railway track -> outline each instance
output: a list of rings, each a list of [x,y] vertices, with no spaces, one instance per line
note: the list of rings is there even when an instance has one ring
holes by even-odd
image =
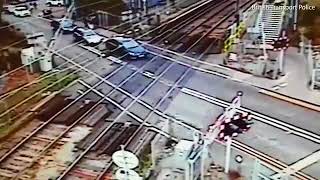
[[[54,118],[50,118],[45,124],[43,124],[32,133],[26,138],[22,141],[10,151],[0,158],[0,163],[4,160],[10,156],[25,143],[30,139],[43,128],[54,120]],[[111,77],[122,68],[126,67],[126,65],[122,66],[121,66],[106,77],[105,77],[106,79]],[[52,142],[54,143],[51,143],[42,151],[39,153],[43,153],[51,147],[53,146],[56,141]],[[121,86],[136,74],[140,71],[135,72],[135,73],[128,77],[126,81],[125,81],[118,85]],[[147,63],[143,65],[140,69],[140,70],[142,69],[150,63],[153,62],[152,60]],[[94,88],[99,86],[102,83],[98,83],[94,86],[93,86]],[[37,161],[35,160],[34,160],[29,163],[31,164],[30,166]],[[67,133],[67,131],[66,131],[61,135],[58,137],[61,138],[61,136]],[[110,95],[115,91],[112,91],[108,94]],[[20,173],[16,176],[21,176],[22,174]],[[73,102],[77,102],[79,100],[77,99]],[[65,110],[70,107],[67,106],[64,110]],[[85,91],[88,93],[89,93],[90,89],[89,91]],[[67,129],[70,130],[70,128]]]
[[[133,99],[137,99],[139,103],[143,104],[144,103],[138,100],[140,99],[136,97],[132,97]],[[127,94],[129,97],[130,95],[133,96],[131,94],[127,93],[124,91],[122,91],[122,93]],[[106,82],[106,83],[110,85],[110,82]],[[149,105],[144,104],[147,108],[148,106]],[[101,94],[103,95],[99,94],[103,97],[105,95]],[[161,112],[158,112],[158,114],[161,114]],[[154,108],[150,107],[149,108],[153,109]],[[96,92],[98,93],[97,90]],[[79,68],[81,68],[80,66]],[[90,87],[89,85],[88,87]],[[144,122],[143,120],[142,122]],[[91,73],[92,73],[92,72],[91,71]],[[112,85],[112,84],[111,83],[111,85]]]
[[[174,44],[179,47],[177,51],[184,52],[190,45],[194,44],[198,45],[192,47],[192,53],[203,54],[209,51],[212,47],[214,43],[219,44],[222,39],[222,42],[226,34],[227,28],[233,23],[235,23],[235,18],[234,16],[237,12],[235,8],[235,2],[225,1],[220,1],[216,4],[203,8],[203,10],[198,13],[196,13],[174,25],[172,25],[167,28],[165,28],[164,32],[162,31],[154,38],[149,41],[150,43],[158,45],[164,47],[169,44]],[[246,9],[253,5],[256,1],[252,1],[240,1],[239,9]],[[154,41],[159,42],[157,39],[161,37],[163,39],[162,44],[155,43]]]
[[[144,89],[139,95],[133,98],[134,100],[125,109],[114,121],[115,122],[122,116],[124,112],[128,109],[137,101],[139,102],[139,98],[156,82],[157,82],[160,77],[162,76],[176,63],[174,62],[162,71],[162,73],[154,78],[154,81],[151,83],[146,87]],[[188,73],[193,69],[190,67],[186,68],[184,72],[180,75],[176,82],[173,83],[172,86],[168,92],[163,96],[159,102],[157,102],[156,108],[151,108],[152,112],[156,110],[168,97]],[[104,134],[101,134],[94,142],[93,140],[93,144],[86,149],[69,167],[66,171],[65,170],[59,178],[59,179],[63,179],[68,176],[68,174],[81,160],[99,140],[99,138],[102,138]],[[93,72],[88,71],[88,69],[83,68],[80,66],[78,67],[92,74],[106,83],[116,89],[115,85],[111,83],[108,81],[106,81],[98,75]],[[145,124],[149,118],[152,113],[149,113],[147,117],[142,122],[138,129],[134,134],[128,141],[129,143],[131,138],[132,138],[137,134],[138,134],[141,129]],[[104,176],[104,172],[105,174],[109,168],[105,168],[105,169],[99,176],[99,178]],[[131,94],[126,92],[127,91],[122,91],[122,93],[126,94],[128,97],[132,96]],[[107,133],[109,128],[113,127],[111,126],[104,131],[104,133]],[[83,84],[88,86],[88,89],[90,86],[83,82]],[[68,61],[73,64],[75,64],[75,63],[66,59]],[[192,48],[189,48],[185,53],[189,51],[188,50]],[[108,94],[107,96],[104,97],[108,97]],[[141,99],[140,102],[141,104]]]
[[[65,62],[63,63],[54,68],[60,70],[55,72],[51,72],[45,73],[43,74],[33,81],[25,84],[18,88],[0,95],[0,99],[2,99],[8,96],[12,95],[21,90],[33,84],[38,81],[38,82],[47,78],[49,78],[59,73],[66,71],[73,68],[73,66],[63,67],[64,66],[69,63]],[[80,42],[76,42],[59,49],[56,50],[57,52],[68,51],[70,47],[71,48],[76,47],[84,41],[82,39]],[[22,66],[9,72],[4,74],[0,75],[0,79],[5,77],[19,70],[20,69],[22,69],[27,66]],[[73,59],[76,59],[88,53],[89,52],[81,52],[83,53],[76,55],[78,56],[73,57]],[[113,30],[121,26],[121,25],[126,23],[126,22],[118,25],[109,29],[109,30]],[[96,3],[91,3],[88,5],[94,5],[103,1],[100,1]],[[117,4],[111,7],[108,7],[108,9],[118,5],[120,4]],[[101,44],[99,44],[93,47],[97,47]],[[38,61],[39,60],[35,60],[31,63]],[[78,8],[85,7],[86,6],[82,6]],[[25,23],[27,22],[22,22]],[[19,24],[21,23],[16,23]]]
[[[289,166],[287,165],[286,165],[280,161],[273,158],[250,147],[240,142],[236,143],[238,144],[232,145],[237,148],[236,149],[241,151],[254,157],[256,157],[261,160],[265,162],[264,163],[268,164],[269,168],[271,164],[271,166],[273,170],[282,170],[281,167],[285,168]],[[189,126],[190,125],[185,124],[175,120],[176,123],[189,129],[191,129],[200,133],[201,133],[199,130]],[[311,177],[302,173],[299,173],[297,176],[298,178],[303,179],[315,179]],[[157,114],[164,118],[172,119],[172,118],[160,112],[157,113]],[[105,97],[105,99],[110,100],[110,99],[105,96],[102,94],[100,94],[101,97]],[[112,163],[108,164],[108,168],[109,168],[113,165],[111,164]],[[137,117],[132,114],[132,117],[139,118]],[[146,124],[146,126],[150,126],[150,124]],[[218,141],[216,142],[220,143],[222,142]],[[101,176],[99,177],[103,178],[103,176]],[[142,119],[141,122],[143,122]],[[309,178],[304,178],[307,177]]]
[[[66,110],[73,104],[74,104],[79,101],[82,97],[89,93],[90,93],[90,89],[83,94],[77,98],[71,103],[70,103],[71,105],[66,106],[56,114],[45,122],[46,123],[43,123],[30,134],[21,141],[16,145],[12,148],[11,147],[10,151],[3,155],[0,159],[0,165],[7,159],[10,157],[13,157],[17,150],[22,148],[23,145],[28,143],[30,140],[44,129],[47,128],[48,125],[54,121],[54,119]],[[119,68],[115,70],[106,77],[107,78],[111,77],[113,75],[119,71],[126,66],[120,66]],[[44,149],[50,149],[48,148],[54,145],[54,144],[55,143],[51,143],[47,146],[49,147]],[[95,84],[97,85],[92,87],[98,87],[99,84]],[[42,153],[45,151],[41,151],[38,153]],[[52,142],[54,142],[58,139],[54,139],[56,140]],[[67,129],[70,130],[70,129],[71,128]],[[34,161],[31,162],[34,163]],[[66,133],[65,131],[64,134]],[[59,138],[61,137],[60,135]]]
[[[54,119],[51,119],[45,123],[41,124],[42,125],[38,127],[40,128],[38,128],[32,133],[27,137],[24,139],[18,144],[14,147],[8,152],[3,156],[2,157],[0,162],[1,162],[7,158],[12,154],[21,146],[26,142],[27,142],[28,139],[31,139],[32,136],[36,134],[36,133],[40,131],[40,129],[41,129],[51,122]],[[51,146],[52,146],[52,144],[48,145]],[[78,55],[80,56],[83,54]],[[116,72],[118,71],[113,71]],[[44,148],[47,149],[49,148]],[[152,62],[151,60],[150,62]],[[42,152],[44,152],[43,150]]]
[[[141,123],[145,125],[146,126],[150,126],[150,124],[149,123],[145,123],[144,119],[143,121],[142,118],[139,118]],[[91,89],[90,85],[87,85],[87,87],[98,94],[98,91],[97,93],[95,88],[93,88]],[[135,98],[137,97],[135,97],[130,94],[131,96],[128,95],[126,96],[130,97],[135,100],[137,99]],[[75,64],[74,65],[83,70],[85,70],[82,66],[82,68]],[[156,111],[156,114],[160,114],[158,113],[162,114],[161,113],[160,111]],[[136,149],[138,150],[133,150],[137,152],[140,150]],[[126,108],[122,109],[125,110],[129,110]],[[105,80],[102,82],[106,83],[106,80]],[[115,85],[115,88],[113,85],[113,88],[117,89]],[[149,108],[151,107],[149,106],[145,106]],[[140,102],[141,104],[141,101],[137,101],[139,100],[136,101]],[[124,94],[127,94],[125,93],[121,92]],[[70,63],[72,62],[67,61]],[[92,74],[91,72],[88,73]],[[97,78],[100,79],[101,81],[101,78]],[[152,113],[154,110],[153,108]],[[164,116],[166,115],[161,114]],[[110,85],[111,84],[107,83],[108,84]],[[118,105],[120,104],[118,103],[117,103]],[[108,131],[105,132],[108,133]],[[140,134],[138,133],[137,133],[135,134]],[[100,137],[103,138],[103,136]],[[141,147],[143,146],[141,145],[140,145]],[[81,161],[81,160],[82,159],[78,160]],[[119,88],[118,89],[120,92]],[[109,101],[111,100],[110,98]],[[98,140],[97,143],[99,142]],[[155,78],[157,78],[156,76]],[[103,94],[102,96],[104,96]],[[118,117],[120,117],[119,115]],[[76,165],[75,167],[77,167]],[[140,98],[137,98],[138,99]],[[84,156],[85,158],[85,155]]]

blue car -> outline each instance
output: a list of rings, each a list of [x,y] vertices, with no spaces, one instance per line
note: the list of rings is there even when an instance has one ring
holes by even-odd
[[[105,42],[107,53],[110,54],[122,57],[123,56],[128,56],[133,59],[142,58],[146,56],[146,51],[144,47],[142,46],[137,42],[134,39],[130,38],[117,37],[108,40]]]
[[[51,26],[52,26],[54,31],[56,31],[61,25],[61,29],[63,33],[72,33],[77,27],[74,23],[74,21],[70,19],[59,19],[57,20],[52,20],[51,22]]]

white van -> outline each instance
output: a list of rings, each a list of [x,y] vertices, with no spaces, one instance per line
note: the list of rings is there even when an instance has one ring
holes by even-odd
[[[46,3],[46,5],[51,6],[63,6],[64,5],[64,1],[62,0],[47,0]]]

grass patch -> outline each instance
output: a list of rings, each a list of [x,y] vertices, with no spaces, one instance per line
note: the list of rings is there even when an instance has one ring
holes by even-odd
[[[139,175],[145,179],[146,178],[149,176],[152,164],[151,150],[151,146],[149,145],[147,145],[141,154],[140,159],[139,157],[140,162],[138,170]]]
[[[20,115],[23,115],[35,105],[40,102],[43,98],[42,94],[47,92],[51,92],[58,91],[69,85],[71,83],[79,77],[72,74],[62,73],[55,75],[51,76],[39,82],[22,89],[0,101],[0,113],[3,113],[9,109],[15,106],[26,99],[31,98],[30,99],[25,102],[9,112],[4,114],[0,118],[0,137],[7,134],[12,132],[12,130],[17,128],[11,128],[13,125],[21,123],[19,118],[16,118]],[[68,75],[68,77],[56,84],[56,82]],[[42,93],[38,92],[42,91]],[[36,93],[40,93],[36,95]]]

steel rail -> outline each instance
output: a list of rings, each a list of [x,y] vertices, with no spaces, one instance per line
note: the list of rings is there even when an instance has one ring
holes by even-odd
[[[112,126],[115,123],[119,120],[126,111],[122,111],[115,119],[113,122],[113,124],[109,125],[109,127],[99,136],[93,142],[83,153],[83,154],[78,157],[63,173],[59,178],[60,179],[64,178],[72,169],[81,159],[99,140],[99,139],[103,137],[103,136]],[[146,86],[143,91],[140,92],[138,96],[139,98],[152,87],[168,70],[172,68],[175,63],[172,63],[168,66],[167,66],[165,70],[163,70],[157,78]],[[83,68],[80,64],[78,67],[92,74],[98,78],[101,79],[101,83],[105,83],[104,82],[110,85],[114,88],[113,90],[115,91],[120,89],[120,86],[117,86],[112,83],[109,81],[105,80],[99,75],[85,68]],[[135,98],[126,108],[127,110],[133,106],[138,99],[138,98]],[[73,64],[77,64],[76,63],[70,60],[66,59],[69,62]],[[136,74],[139,72],[138,70],[134,73]],[[155,59],[159,57],[157,57],[152,58]],[[60,56],[62,55],[57,55]]]
[[[129,97],[130,95],[130,93],[124,93],[127,92],[122,90],[121,92],[128,95]],[[149,106],[144,103],[140,101],[140,103],[147,107]],[[152,107],[149,107],[149,109],[152,109]],[[159,114],[158,112],[157,114]],[[92,72],[91,71],[91,73],[92,73]],[[138,101],[139,103],[139,100]],[[188,128],[188,127],[187,126],[187,128]]]
[[[39,126],[39,128],[37,128],[31,133],[21,141],[8,152],[6,153],[2,156],[1,156],[0,160],[0,164],[19,148],[20,148],[22,144],[23,144],[29,139],[32,137],[43,128],[51,122],[53,121],[53,119],[63,112],[65,110],[70,107],[70,106],[74,104],[75,103],[70,103],[69,105],[65,107],[54,116],[44,123]],[[92,64],[94,62],[93,60]],[[78,71],[80,71],[79,69]]]
[[[174,33],[183,29],[185,25],[189,25],[187,24],[191,22],[189,21],[193,21],[199,18],[207,13],[213,9],[217,8],[220,5],[224,2],[228,2],[226,1],[221,1],[217,3],[219,4],[215,4],[212,6],[204,7],[206,8],[199,13],[194,13],[193,17],[192,15],[186,19],[182,21],[179,22],[168,30],[164,32],[162,32],[155,37],[154,37],[147,42],[153,43],[152,42],[154,41],[158,39],[156,38],[160,38],[164,39],[168,37]],[[165,34],[168,32],[170,32],[169,34]],[[158,40],[157,42],[159,42]],[[172,31],[173,30],[175,31]]]
[[[129,76],[123,81],[118,85],[117,84],[118,88],[120,87],[128,81],[138,73],[140,72],[147,66],[156,60],[156,58],[152,58],[154,59],[148,61],[148,62],[138,69],[133,73]],[[116,73],[122,69],[123,68],[128,66],[126,65],[130,65],[128,64],[123,65],[125,66],[120,66],[120,68],[119,68],[115,71],[114,71],[106,77],[103,78],[106,79],[107,79],[111,77]],[[95,84],[92,88],[98,87],[100,85],[105,81],[99,81],[99,82]],[[47,150],[52,146],[54,145],[53,142],[51,145],[46,148],[41,152],[43,152]],[[112,91],[107,94],[110,95],[115,92],[116,89],[113,89]],[[60,54],[57,56],[59,56],[65,59],[66,58],[68,57],[62,56]],[[32,162],[31,166],[32,165],[37,161],[32,161]],[[55,53],[57,53],[56,51]],[[78,66],[77,64],[76,66]],[[0,161],[1,163],[1,159]]]
[[[21,171],[15,175],[12,179],[15,180],[19,178],[21,176],[30,168],[49,150],[49,148],[51,148],[64,136],[81,121],[85,117],[99,105],[105,100],[102,98],[97,102],[87,111],[70,125],[62,132],[52,141],[48,144],[36,155],[34,159],[26,164],[23,164],[26,166],[21,169],[18,169]]]
[[[149,118],[151,118],[154,113],[154,110],[158,109],[171,93],[172,91],[176,89],[176,88],[179,84],[184,78],[193,68],[191,68],[195,65],[192,65],[187,68],[187,70],[179,77],[178,81],[175,82],[161,99],[152,109],[152,110],[143,121],[133,135],[129,138],[124,146],[127,147],[130,143],[140,131],[142,129],[146,122],[148,122]],[[112,163],[111,163],[99,174],[97,179],[102,179],[105,174],[112,165]],[[183,54],[187,53],[191,48],[192,50],[193,45],[187,49]],[[215,24],[219,24],[222,22],[226,20],[224,19]],[[154,82],[159,78],[157,77],[156,77]],[[138,95],[137,100],[139,97]],[[165,72],[167,71],[162,71]]]
[[[103,133],[102,135],[97,137],[89,147],[72,163],[62,174],[59,178],[59,179],[63,179],[76,165],[81,159],[99,140],[99,139],[103,137]],[[171,64],[159,75],[160,76],[155,77],[154,81],[147,86],[138,96],[134,98],[134,102],[133,100],[126,109],[128,109],[137,101],[139,101],[139,98],[152,87],[153,83],[154,84],[175,64],[175,62]],[[178,80],[158,103],[156,106],[157,109],[175,88],[192,69],[190,65],[185,72],[180,76]],[[90,72],[90,70],[83,68],[80,65],[79,68],[83,69],[88,72],[91,73],[96,76],[103,81],[105,80],[100,77],[95,72]],[[142,123],[136,132],[140,132],[139,131],[149,118],[150,116],[147,117]],[[116,86],[115,88],[113,84],[108,81],[106,81],[106,83],[112,86],[113,86],[114,90],[119,90]],[[123,111],[114,121],[115,122],[127,111]],[[113,124],[112,124],[106,129],[105,133],[111,128]],[[69,62],[73,64],[77,64],[75,62],[65,59]],[[152,107],[153,111],[156,109]],[[103,176],[103,175],[104,174],[100,175]]]
[[[242,143],[243,149],[239,148],[235,144],[236,149],[241,151],[249,155],[255,155],[252,157],[255,157],[268,164],[268,160],[266,160],[266,158],[270,160],[270,159],[274,159],[273,158],[265,154],[258,151],[257,150],[253,151],[253,148],[249,147],[249,146]],[[163,118],[167,119],[190,130],[203,134],[203,132],[202,131],[183,122],[182,121],[184,120],[179,120],[162,112],[158,111],[154,111]],[[154,131],[166,136],[167,138],[172,137],[168,133],[164,132],[150,123],[146,123],[145,126],[148,127]],[[115,102],[111,99],[95,89],[93,89],[93,91],[116,106],[123,110],[126,110],[122,106]],[[289,166],[287,165],[283,165],[285,164],[281,162],[277,160],[278,161],[272,162],[272,166],[276,165],[279,171],[281,171],[280,166],[284,167],[285,168]],[[141,118],[129,111],[127,111],[127,114],[139,122],[145,122]],[[303,173],[300,175],[296,175],[299,177],[307,177],[309,176]],[[90,88],[90,85],[86,84],[87,83],[82,82],[83,85],[89,88]],[[215,141],[220,144],[225,144],[220,141],[216,140]],[[111,167],[112,163],[106,165],[109,167],[107,168]],[[302,180],[314,180],[312,179],[308,179],[302,178]],[[144,106],[151,110],[152,110],[152,107],[150,107]],[[272,168],[274,169],[273,170],[277,171],[277,169]],[[173,139],[177,140],[177,137]],[[245,149],[245,151],[242,150]],[[261,155],[264,154],[263,156]]]
[[[253,119],[272,126],[282,130],[306,139],[316,143],[320,144],[320,135],[287,123],[275,118],[262,114],[250,109],[244,107],[240,107],[240,108],[236,110],[241,113],[248,113],[252,115]],[[217,98],[191,89],[184,88],[180,91],[186,94],[206,101],[212,104],[214,104],[224,108],[230,106],[231,103]]]
[[[21,144],[25,141],[21,141],[22,143]],[[19,142],[18,146],[20,144]],[[7,157],[7,155],[4,156]],[[1,163],[1,159],[0,161]]]
[[[11,107],[5,110],[4,112],[0,113],[0,118],[10,113],[10,112],[14,110],[20,106],[24,104],[30,100],[34,98],[40,94],[53,87],[59,83],[70,77],[80,71],[81,70],[77,69],[76,70],[69,73],[58,80],[49,85],[42,89],[37,91],[37,92],[24,99],[18,103]],[[91,60],[91,62],[86,65],[88,66],[94,63],[97,60]],[[17,114],[16,116],[18,116]]]

